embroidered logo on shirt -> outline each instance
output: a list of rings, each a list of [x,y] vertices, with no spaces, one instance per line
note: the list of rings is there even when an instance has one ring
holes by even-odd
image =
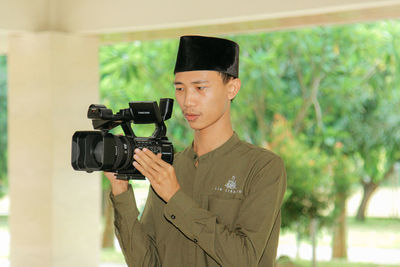
[[[237,177],[233,176],[232,177],[225,185],[226,188],[231,190],[235,190],[236,188],[236,178]]]
[[[228,180],[229,181],[225,184],[225,188],[221,187],[222,186],[217,186],[215,187],[215,191],[218,191],[230,193],[234,194],[239,193],[239,194],[242,193],[242,190],[239,190],[237,189],[236,178],[235,176],[232,176],[232,178]]]

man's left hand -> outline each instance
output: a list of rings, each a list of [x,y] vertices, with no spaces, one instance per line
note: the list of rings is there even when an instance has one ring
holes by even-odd
[[[147,177],[156,193],[165,201],[168,202],[173,195],[181,188],[177,180],[175,172],[174,167],[170,164],[161,159],[161,153],[155,154],[147,148],[143,148],[143,150],[135,149],[133,166],[139,171],[146,177]]]

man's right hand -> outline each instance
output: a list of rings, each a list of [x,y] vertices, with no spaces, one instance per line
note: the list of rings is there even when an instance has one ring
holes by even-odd
[[[128,189],[129,181],[127,180],[121,180],[116,178],[116,174],[111,172],[104,172],[104,174],[107,178],[110,181],[113,195],[115,196],[127,191]]]

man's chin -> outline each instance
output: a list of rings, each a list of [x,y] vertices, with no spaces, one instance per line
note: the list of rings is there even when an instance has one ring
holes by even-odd
[[[202,125],[196,122],[188,122],[189,125],[192,130],[197,131],[201,130],[205,128],[204,125]]]
[[[194,126],[196,125],[189,124],[190,128],[195,131],[197,131],[202,129],[202,127]]]

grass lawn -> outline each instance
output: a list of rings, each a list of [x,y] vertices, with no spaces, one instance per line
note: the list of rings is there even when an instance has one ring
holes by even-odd
[[[351,263],[344,261],[340,261],[336,260],[338,261],[322,262],[318,262],[317,265],[319,267],[386,267],[399,266],[397,265],[381,265],[369,263]],[[312,266],[310,261],[298,260],[299,261],[295,261],[295,266],[298,267],[308,267]]]
[[[352,217],[347,217],[348,239],[348,247],[360,247],[390,249],[400,249],[400,219],[382,218],[369,218],[364,222],[357,221]],[[331,229],[324,229],[318,233],[318,239],[317,244],[320,246],[331,246]],[[280,239],[280,244],[295,244],[296,240],[296,236],[294,232],[288,231],[282,231]],[[304,240],[303,242],[310,244],[309,240]]]
[[[396,249],[400,249],[400,219],[380,218],[367,218],[366,222],[361,222],[357,221],[353,218],[349,218],[347,222],[348,222],[348,241],[349,246],[358,247],[372,247],[379,248]]]

